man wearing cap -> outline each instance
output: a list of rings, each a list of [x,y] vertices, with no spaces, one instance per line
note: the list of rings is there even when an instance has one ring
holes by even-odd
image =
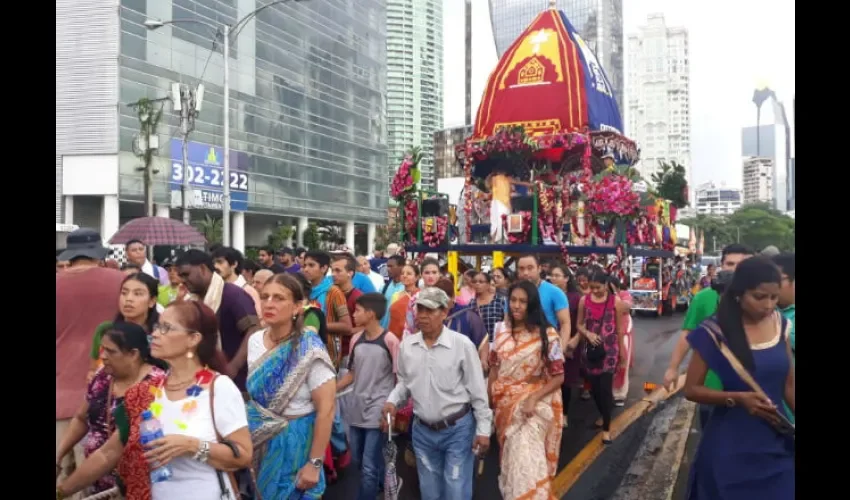
[[[279,264],[284,267],[286,272],[294,274],[300,271],[301,267],[295,260],[294,255],[294,250],[289,247],[284,247],[279,250],[278,254]]]
[[[402,340],[397,360],[397,384],[383,407],[381,428],[387,429],[387,419],[394,419],[398,407],[412,397],[414,418],[412,435],[422,500],[468,500],[472,498],[472,486],[475,453],[482,457],[489,449],[492,421],[486,386],[481,369],[477,349],[467,337],[444,326],[448,310],[449,299],[445,292],[434,286],[421,290],[417,299],[417,321],[420,331]]]
[[[81,228],[67,235],[67,248],[57,257],[57,261],[69,261],[69,267],[56,277],[56,436],[57,450],[61,438],[85,396],[86,388],[86,376],[89,366],[89,356],[96,327],[103,322],[113,320],[119,312],[119,300],[121,285],[125,276],[121,271],[99,266],[109,251],[103,245],[100,234],[93,229]],[[73,452],[78,467],[83,459],[82,448],[78,445]]]

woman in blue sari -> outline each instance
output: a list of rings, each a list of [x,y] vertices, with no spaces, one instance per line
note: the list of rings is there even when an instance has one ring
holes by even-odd
[[[249,374],[246,386],[251,399],[247,407],[248,421],[254,447],[254,463],[258,488],[263,498],[286,500],[322,498],[325,488],[324,459],[328,446],[335,409],[336,373],[323,342],[312,328],[304,328],[302,314],[305,296],[297,279],[287,274],[277,274],[268,281],[260,295],[263,318],[268,328],[253,334],[248,341]]]
[[[705,321],[687,337],[693,351],[684,388],[685,395],[689,400],[712,407],[691,471],[688,500],[792,500],[795,495],[794,437],[782,432],[781,403],[785,402],[793,412],[795,405],[795,376],[788,334],[790,325],[775,311],[782,279],[780,272],[774,264],[764,257],[751,257],[738,265],[731,283],[721,299],[716,317]],[[733,367],[728,356],[730,352],[763,390],[766,398],[753,391]],[[707,388],[703,385],[708,369],[714,370],[723,382],[723,392]]]

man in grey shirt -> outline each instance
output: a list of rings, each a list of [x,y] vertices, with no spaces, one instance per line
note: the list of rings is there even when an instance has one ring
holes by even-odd
[[[402,341],[397,361],[397,383],[383,408],[382,426],[386,427],[387,415],[394,419],[398,407],[412,396],[415,419],[412,432],[413,447],[415,452],[422,500],[471,500],[475,453],[483,457],[489,447],[492,421],[486,386],[481,369],[477,349],[467,337],[443,326],[448,312],[448,298],[445,292],[435,287],[429,287],[420,291],[417,300],[417,321],[420,331]]]

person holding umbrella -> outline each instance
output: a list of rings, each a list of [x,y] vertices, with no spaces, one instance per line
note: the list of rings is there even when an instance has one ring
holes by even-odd
[[[397,383],[383,408],[381,426],[386,430],[393,420],[399,406],[412,396],[414,419],[412,434],[422,500],[469,500],[472,496],[475,454],[482,456],[489,450],[492,421],[492,413],[476,347],[467,337],[444,326],[448,311],[449,299],[445,292],[435,287],[427,287],[420,292],[417,302],[417,321],[420,331],[403,339],[397,360]]]

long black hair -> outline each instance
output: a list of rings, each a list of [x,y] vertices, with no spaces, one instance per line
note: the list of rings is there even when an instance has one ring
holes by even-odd
[[[159,313],[157,310],[157,305],[156,300],[158,296],[158,290],[159,284],[158,280],[142,272],[127,275],[127,277],[122,281],[121,287],[129,281],[137,281],[144,285],[147,289],[151,298],[154,299],[154,305],[148,309],[147,315],[144,327],[149,334],[153,331],[153,326],[159,322]],[[120,311],[112,322],[116,323],[126,321],[123,315]]]
[[[740,301],[746,291],[753,290],[765,283],[775,283],[781,286],[781,274],[777,266],[766,257],[756,256],[747,259],[738,264],[731,281],[721,299],[717,310],[717,320],[729,349],[746,368],[751,371],[755,368],[753,355],[743,325],[743,313]]]
[[[118,348],[122,353],[128,353],[133,350],[137,350],[143,363],[150,364],[166,370],[169,366],[164,362],[156,359],[151,356],[148,333],[140,326],[136,324],[123,321],[115,321],[109,328],[104,335],[110,339]]]
[[[541,355],[545,365],[549,365],[549,344],[547,331],[550,326],[544,313],[537,287],[528,280],[521,280],[510,284],[507,295],[509,303],[514,290],[519,289],[524,291],[527,295],[527,308],[525,322],[526,328],[531,331],[536,328],[540,337],[541,343]],[[511,333],[514,334],[513,325],[511,325]],[[509,320],[512,318],[508,315]]]

